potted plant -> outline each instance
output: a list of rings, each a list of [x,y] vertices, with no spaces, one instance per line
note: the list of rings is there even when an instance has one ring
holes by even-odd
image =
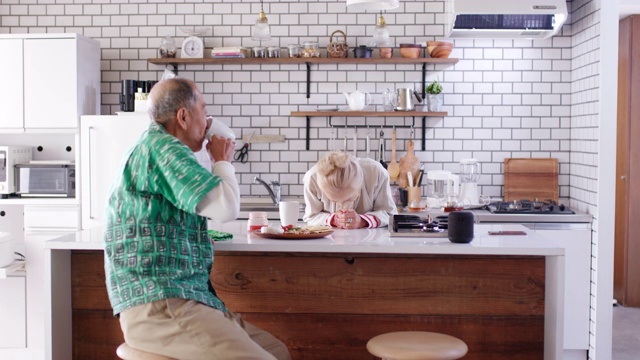
[[[426,95],[427,105],[428,111],[432,112],[436,112],[440,111],[443,103],[442,85],[440,84],[438,79],[436,79],[426,87]]]

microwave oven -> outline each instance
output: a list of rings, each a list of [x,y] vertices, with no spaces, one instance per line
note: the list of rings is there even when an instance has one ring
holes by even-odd
[[[64,197],[75,198],[76,189],[75,164],[67,162],[33,162],[23,164],[16,164],[16,193],[22,197]]]
[[[16,182],[15,165],[21,163],[26,163],[32,160],[32,148],[27,146],[0,146],[0,195],[6,198],[8,194],[13,194],[17,192]]]

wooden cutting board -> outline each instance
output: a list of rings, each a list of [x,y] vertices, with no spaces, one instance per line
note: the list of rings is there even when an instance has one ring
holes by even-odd
[[[526,199],[531,200],[537,199],[544,201],[547,199],[551,199],[557,202],[559,195],[558,175],[559,169],[558,164],[558,160],[555,158],[534,159],[530,158],[505,158],[504,163],[504,197],[505,201],[510,201]]]

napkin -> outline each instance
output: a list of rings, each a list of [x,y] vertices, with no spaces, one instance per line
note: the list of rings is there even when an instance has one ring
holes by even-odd
[[[233,234],[215,230],[208,230],[208,233],[211,239],[215,241],[225,241],[230,240],[233,238]]]

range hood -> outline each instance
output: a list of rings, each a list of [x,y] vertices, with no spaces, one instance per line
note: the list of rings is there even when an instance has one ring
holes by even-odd
[[[447,28],[447,36],[451,38],[549,38],[557,33],[567,18],[567,7],[566,0],[449,0],[446,2]]]

